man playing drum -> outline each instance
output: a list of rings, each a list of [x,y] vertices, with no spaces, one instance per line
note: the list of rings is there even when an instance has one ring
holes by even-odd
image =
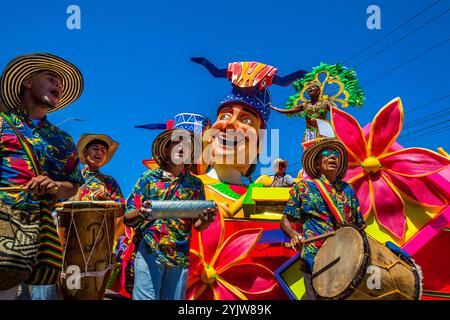
[[[312,180],[301,180],[292,190],[281,221],[281,229],[290,237],[292,249],[301,246],[302,239],[308,239],[332,232],[344,224],[351,224],[363,230],[366,226],[360,211],[359,201],[355,192],[350,185],[342,180],[347,170],[347,153],[343,144],[335,138],[320,138],[315,140],[309,141],[304,144],[305,149],[302,159],[303,168]],[[303,245],[301,249],[301,255],[305,263],[304,277],[307,299],[315,299],[311,276],[316,255],[325,240],[321,239],[317,241]],[[291,222],[300,222],[302,226],[302,235],[298,234],[291,226]]]
[[[153,157],[160,168],[147,171],[139,179],[126,201],[126,211],[124,221],[127,226],[135,227],[135,236],[134,240],[135,248],[134,257],[130,263],[131,269],[126,275],[134,274],[134,281],[131,277],[129,285],[134,286],[131,297],[135,300],[180,300],[185,299],[185,295],[189,264],[189,248],[192,226],[199,231],[204,230],[213,220],[218,213],[217,209],[206,209],[197,219],[184,219],[174,218],[152,219],[150,206],[152,200],[205,200],[204,188],[201,180],[191,175],[188,170],[194,163],[194,159],[198,159],[195,151],[201,144],[200,138],[190,131],[177,129],[169,129],[158,135],[152,146]]]
[[[2,161],[0,169],[0,246],[0,299],[15,299],[18,285],[23,281],[34,285],[32,299],[50,299],[61,268],[62,256],[61,245],[51,213],[57,200],[71,197],[75,194],[82,180],[75,146],[71,137],[48,121],[46,114],[66,107],[79,98],[83,89],[83,80],[81,72],[73,65],[67,61],[54,55],[41,53],[19,56],[9,62],[2,74],[0,86],[1,99],[7,111],[1,114],[0,121],[1,133],[0,156]]]
[[[85,166],[82,171],[84,182],[74,199],[78,201],[102,201],[109,200],[124,204],[124,198],[117,182],[113,177],[104,174],[100,172],[100,168],[111,160],[118,147],[118,143],[105,134],[83,134],[78,141],[77,146],[80,160]]]

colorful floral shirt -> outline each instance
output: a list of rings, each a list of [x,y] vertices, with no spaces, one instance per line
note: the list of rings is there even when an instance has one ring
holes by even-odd
[[[189,264],[188,258],[191,235],[192,219],[166,218],[168,219],[159,219],[143,223],[137,228],[137,232],[141,233],[149,251],[156,254],[161,262],[167,265],[188,268]],[[173,181],[165,175],[163,170],[159,169],[146,171],[139,179],[126,201],[126,214],[140,207],[143,202],[147,200],[205,200],[204,188],[201,180],[186,171]]]
[[[334,231],[336,226],[335,219],[321,195],[317,187],[313,181],[303,180],[293,188],[290,193],[290,197],[284,210],[285,214],[299,221],[302,225],[302,236],[307,239],[318,236],[322,234]],[[365,228],[365,223],[361,214],[359,202],[355,192],[349,184],[343,181],[338,181],[331,183],[322,175],[321,179],[328,191],[339,208],[348,218],[348,222],[360,228]],[[302,246],[302,257],[305,261],[309,272],[312,270],[314,263],[314,258],[318,251],[326,240],[320,240],[315,242]]]
[[[116,180],[112,177],[104,174],[99,171],[94,172],[84,169],[82,172],[84,183],[83,181],[80,197],[80,201],[98,201],[98,199],[92,194],[97,190],[101,189],[106,196],[112,201],[120,203],[124,205],[125,201],[121,190]]]
[[[71,137],[65,132],[50,123],[46,117],[39,121],[34,122],[28,118],[25,112],[17,113],[11,111],[8,115],[14,125],[33,147],[36,156],[39,162],[41,169],[41,174],[49,176],[52,180],[59,181],[67,181],[81,184],[82,180],[76,148]],[[0,188],[7,187],[12,187],[25,186],[35,175],[30,161],[23,149],[18,138],[7,121],[3,121],[1,134],[0,153]],[[30,194],[23,192],[8,192],[0,191],[0,198],[2,202],[16,210],[31,212],[36,212],[40,210],[39,205],[39,199],[51,200],[49,195],[41,196],[40,199]]]

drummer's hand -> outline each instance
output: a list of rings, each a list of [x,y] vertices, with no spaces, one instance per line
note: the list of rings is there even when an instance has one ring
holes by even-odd
[[[92,195],[93,195],[93,197],[97,200],[104,201],[102,200],[107,200],[111,199],[109,197],[103,190],[99,189],[95,191],[94,191]]]
[[[148,200],[143,202],[139,210],[140,210],[140,212],[141,216],[146,217],[146,220],[150,220],[151,218],[151,208],[150,210],[151,205],[151,201]]]
[[[302,238],[300,234],[295,231],[293,231],[290,242],[291,248],[295,251],[297,251],[297,247],[300,247],[302,245],[301,240]]]
[[[59,188],[58,184],[47,176],[40,175],[38,176],[33,178],[27,183],[25,192],[36,194],[34,195],[40,195],[49,194],[53,195],[57,192]]]

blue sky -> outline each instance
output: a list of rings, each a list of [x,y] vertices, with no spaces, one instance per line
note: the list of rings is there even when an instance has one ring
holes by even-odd
[[[82,70],[85,80],[85,89],[81,98],[69,107],[48,117],[55,124],[71,117],[83,118],[84,122],[68,121],[60,125],[77,141],[81,133],[106,133],[118,141],[120,146],[113,160],[102,171],[116,177],[126,196],[144,169],[141,159],[151,158],[151,143],[158,132],[134,128],[134,125],[152,122],[164,122],[180,112],[194,112],[203,114],[215,121],[217,104],[229,91],[231,86],[227,80],[213,78],[201,67],[189,61],[191,56],[205,56],[220,67],[226,67],[229,61],[260,61],[277,67],[281,76],[299,69],[310,70],[322,61],[329,63],[343,62],[437,0],[415,1],[372,1],[358,0],[336,1],[194,1],[93,1],[81,0],[25,1],[4,1],[0,2],[0,33],[2,41],[0,52],[0,68],[17,55],[33,52],[50,52],[70,60]],[[362,110],[346,109],[363,125],[370,121],[379,109],[394,97],[401,96],[405,110],[405,122],[410,122],[401,135],[406,147],[419,146],[435,150],[439,145],[449,150],[448,116],[438,112],[450,109],[450,96],[431,104],[427,103],[449,95],[450,42],[446,42],[438,48],[364,86],[367,102]],[[450,38],[450,13],[446,13],[365,63],[357,66],[362,61],[424,24],[450,7],[450,0],[442,0],[433,7],[359,56],[345,63],[349,67],[354,67],[362,84],[366,83],[438,44]],[[278,114],[272,114],[268,127],[280,129],[280,155],[292,164],[288,171],[296,175],[301,157],[300,147],[304,126],[303,119],[290,119]],[[369,30],[366,26],[367,6],[377,4],[381,9],[381,30]],[[68,30],[66,8],[73,3],[81,8],[81,30]],[[271,90],[274,105],[282,107],[294,88],[273,86]],[[427,122],[415,121],[434,114]]]

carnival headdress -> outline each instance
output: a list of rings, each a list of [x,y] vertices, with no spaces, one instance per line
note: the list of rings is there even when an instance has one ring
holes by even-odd
[[[302,79],[298,80],[293,83],[296,93],[290,96],[286,104],[286,109],[293,109],[303,102],[309,101],[307,94],[308,88],[312,85],[317,85],[320,90],[320,100],[328,100],[333,106],[338,107],[345,108],[349,106],[362,107],[365,100],[364,92],[361,88],[357,79],[356,73],[353,69],[349,69],[340,64],[331,64],[320,63],[320,65],[314,68],[312,72],[306,74]]]
[[[261,121],[263,128],[266,128],[270,113],[271,100],[271,96],[267,87],[273,84],[283,86],[287,86],[294,81],[304,76],[307,71],[300,70],[283,77],[277,76],[277,70],[275,67],[258,62],[236,62],[230,63],[226,69],[219,69],[208,60],[202,57],[193,57],[191,61],[201,64],[215,77],[220,78],[227,78],[232,84],[232,92],[225,97],[221,102],[218,108],[218,113],[224,107],[234,103],[238,103],[245,106],[258,115]]]

